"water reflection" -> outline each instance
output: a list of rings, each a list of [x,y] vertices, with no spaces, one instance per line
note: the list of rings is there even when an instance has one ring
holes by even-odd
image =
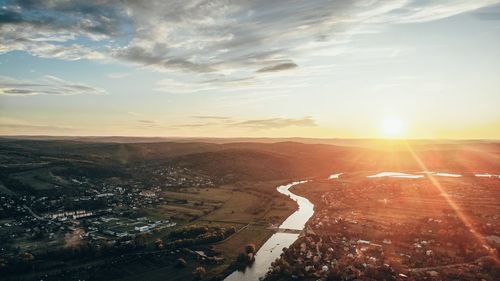
[[[451,173],[439,172],[432,172],[426,171],[424,172],[418,172],[419,174],[418,175],[414,174],[405,173],[399,172],[381,172],[377,174],[368,176],[366,177],[371,178],[391,177],[396,178],[410,178],[414,179],[418,178],[422,178],[425,176],[421,174],[424,174],[432,176],[451,177],[462,177],[462,175],[460,174]]]
[[[425,176],[421,175],[416,175],[398,172],[382,172],[374,175],[368,176],[366,177],[371,178],[390,177],[401,178],[422,178]]]
[[[257,281],[259,278],[264,277],[273,261],[281,255],[283,247],[288,247],[299,238],[299,234],[293,233],[284,233],[280,232],[272,235],[262,246],[258,251],[255,257],[255,262],[243,272],[239,271],[235,271],[224,280],[227,281]],[[289,191],[290,188],[295,185],[307,182],[308,181],[300,181],[277,187],[277,191],[288,196],[298,204],[298,209],[283,222],[279,227],[279,229],[302,230],[307,222],[314,212],[314,205],[308,200]]]
[[[344,173],[336,173],[338,174],[334,174],[330,175],[328,179],[337,179]]]

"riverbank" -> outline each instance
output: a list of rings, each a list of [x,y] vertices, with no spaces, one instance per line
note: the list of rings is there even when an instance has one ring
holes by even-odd
[[[236,271],[223,280],[228,281],[246,280],[244,281],[256,281],[265,276],[272,262],[279,257],[282,252],[282,249],[291,245],[298,239],[299,235],[298,233],[293,233],[277,232],[270,237],[257,252],[254,263],[243,271]],[[283,185],[278,186],[276,190],[290,199],[295,201],[298,205],[297,210],[290,215],[286,220],[281,223],[278,229],[283,230],[302,230],[305,224],[314,213],[314,205],[308,200],[289,191],[291,187],[307,182],[305,181],[299,181]]]

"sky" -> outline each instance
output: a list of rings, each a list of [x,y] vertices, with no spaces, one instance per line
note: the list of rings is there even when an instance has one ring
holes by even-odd
[[[0,135],[142,136],[187,137],[304,137],[335,138],[500,139],[500,0],[383,0],[307,1],[277,0],[231,1],[171,0],[167,1],[105,0],[68,1],[64,0],[0,0]]]

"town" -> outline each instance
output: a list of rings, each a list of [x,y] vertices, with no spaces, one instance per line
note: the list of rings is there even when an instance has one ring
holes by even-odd
[[[479,162],[476,174],[462,169],[443,169],[441,173],[419,172],[416,168],[387,172],[370,167],[380,152],[366,153],[366,162],[345,162],[342,170],[329,168],[339,163],[332,155],[349,152],[354,160],[360,148],[338,148],[326,145],[318,152],[318,146],[297,143],[253,144],[150,143],[140,144],[95,143],[63,141],[0,140],[0,275],[7,281],[118,280],[256,280],[260,278],[272,280],[470,280],[478,277],[487,281],[496,280],[499,274],[498,257],[500,235],[499,174]],[[296,163],[296,152],[312,156]],[[443,150],[443,163],[449,163],[450,150]],[[393,165],[389,157],[388,164],[379,162],[376,166]],[[199,154],[200,149],[211,151]]]
[[[274,262],[265,280],[287,280],[292,279],[313,280],[495,280],[500,272],[497,263],[500,247],[499,198],[498,179],[468,178],[433,178],[429,176],[420,179],[394,178],[368,179],[364,176],[345,175],[331,180],[320,180],[297,186],[295,192],[312,199],[317,211],[308,223],[302,236]]]
[[[1,194],[0,199],[0,257],[3,270],[9,271],[9,266],[13,265],[17,255],[32,256],[46,255],[48,251],[53,252],[59,249],[70,249],[82,244],[103,245],[123,245],[137,242],[137,238],[152,232],[160,232],[175,227],[178,222],[174,219],[155,216],[149,216],[143,211],[156,208],[160,205],[169,204],[169,200],[162,196],[162,191],[166,188],[199,187],[210,188],[215,186],[210,178],[197,175],[185,168],[171,167],[164,167],[148,171],[151,177],[146,188],[140,180],[100,178],[92,178],[88,176],[62,175],[57,176],[58,183],[48,187],[56,189],[62,182],[70,191],[61,196],[57,195],[44,194],[39,196],[35,195]],[[142,166],[141,173],[146,172]]]

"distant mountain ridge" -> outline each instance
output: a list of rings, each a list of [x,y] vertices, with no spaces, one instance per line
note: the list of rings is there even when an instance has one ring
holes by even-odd
[[[251,137],[231,138],[201,137],[146,137],[124,136],[50,136],[36,135],[32,136],[24,135],[17,135],[13,136],[0,136],[0,140],[5,139],[45,140],[60,140],[90,142],[134,143],[179,142],[177,143],[191,142],[202,142],[219,144],[234,143],[267,143],[290,142],[296,142],[308,144],[328,144],[344,146],[363,146],[384,145],[388,146],[397,145],[404,143],[409,143],[414,145],[419,144],[446,144],[487,143],[500,143],[500,140],[485,139],[471,140],[437,139],[412,139],[408,140],[398,139],[363,139],[357,138],[353,139],[345,138],[310,138],[300,137],[266,138]]]
[[[197,170],[203,173],[221,178],[253,180],[268,180],[315,176],[325,176],[333,172],[383,171],[421,171],[425,169],[461,173],[500,173],[500,143],[470,142],[465,143],[405,145],[399,144],[391,149],[376,146],[366,147],[344,146],[325,144],[312,144],[288,141],[271,143],[247,142],[225,143],[221,144],[202,142],[168,142],[136,143],[94,142],[71,140],[41,140],[0,138],[0,154],[3,165],[8,165],[9,154],[28,159],[70,161],[79,161],[100,166],[127,166],[140,164],[155,165],[164,165],[173,164]]]

